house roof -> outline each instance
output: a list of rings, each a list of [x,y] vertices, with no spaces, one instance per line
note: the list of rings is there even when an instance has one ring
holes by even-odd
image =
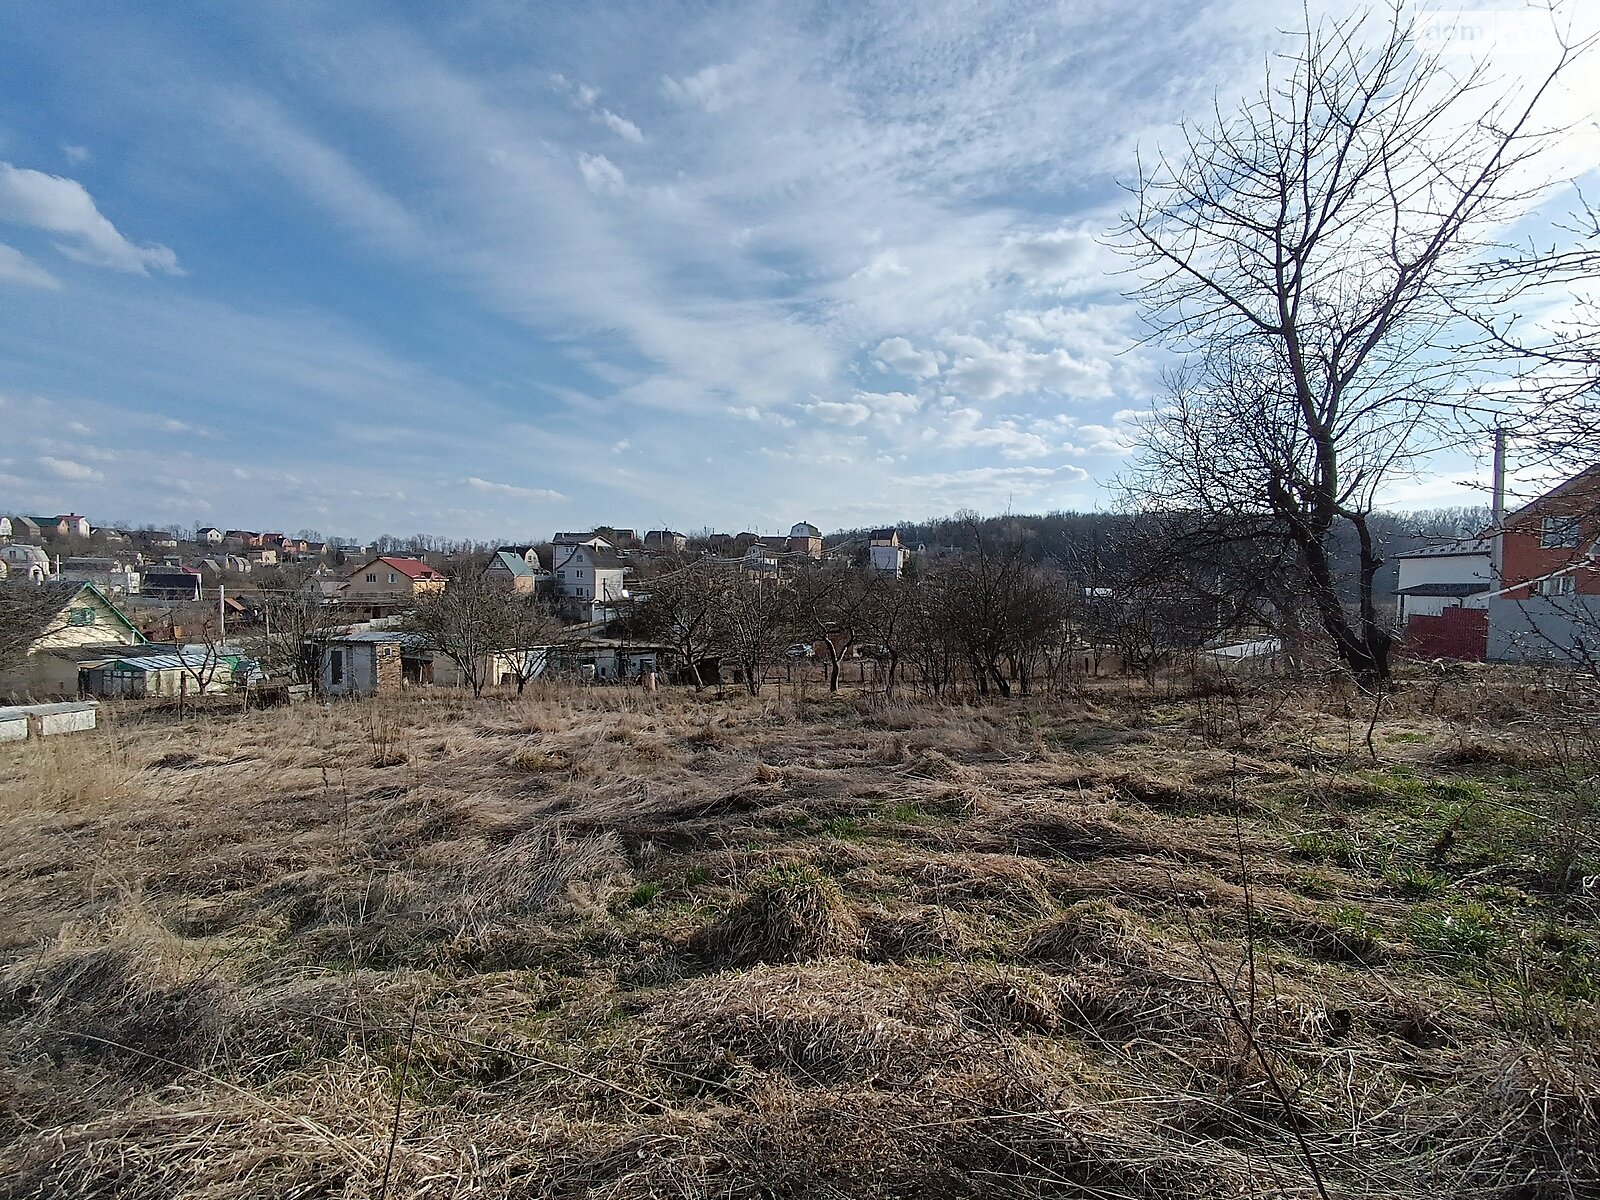
[[[498,564],[515,576],[522,577],[536,577],[542,574],[540,570],[526,561],[524,557],[507,550],[496,551],[494,560],[490,565]]]
[[[380,563],[414,580],[444,579],[444,575],[426,564],[416,559],[386,556],[380,556],[358,567],[348,574],[353,577],[375,564]]]
[[[791,537],[802,537],[809,538],[822,536],[820,530],[808,522],[801,522],[794,525],[789,533]]]
[[[626,569],[628,564],[616,551],[608,547],[595,547],[584,544],[568,546],[557,546],[554,557],[554,567],[560,568],[571,562],[574,555],[581,550],[591,556],[595,567],[601,569]]]
[[[1488,592],[1492,585],[1487,581],[1475,582],[1447,582],[1418,584],[1398,591],[1397,595],[1415,597],[1466,597]]]
[[[1460,556],[1488,556],[1492,551],[1492,538],[1487,538],[1462,539],[1425,547],[1395,556],[1395,560]]]

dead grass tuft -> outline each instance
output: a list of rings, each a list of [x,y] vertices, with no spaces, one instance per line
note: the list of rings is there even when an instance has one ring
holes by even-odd
[[[1131,913],[1106,901],[1096,900],[1076,903],[1055,918],[1037,927],[1028,936],[1018,953],[1022,962],[1049,963],[1075,969],[1089,967],[1128,970],[1149,965],[1154,937]]]
[[[767,869],[753,878],[747,898],[723,918],[694,937],[691,950],[710,961],[725,966],[744,966],[759,963],[794,963],[862,953],[866,936],[836,883],[809,865],[801,863]]]

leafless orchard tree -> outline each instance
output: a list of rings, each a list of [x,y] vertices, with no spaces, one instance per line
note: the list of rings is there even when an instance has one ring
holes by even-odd
[[[505,627],[502,635],[505,643],[498,657],[510,669],[518,695],[523,693],[528,682],[542,674],[562,648],[576,645],[580,638],[574,627],[563,622],[550,599],[540,596],[512,594],[506,597]]]
[[[300,684],[314,683],[317,669],[316,641],[344,623],[344,618],[337,605],[326,603],[312,564],[293,563],[262,573],[257,585],[263,621],[260,634],[261,654],[269,674],[286,676]]]
[[[703,690],[705,682],[698,666],[702,660],[721,651],[724,631],[721,619],[731,586],[728,568],[701,560],[650,579],[648,596],[634,610],[630,623],[636,635],[670,646],[684,662],[696,691]]]
[[[505,583],[483,573],[484,559],[466,561],[443,590],[423,595],[406,624],[435,651],[448,657],[457,667],[476,698],[485,687],[493,682],[494,657],[519,638],[515,623],[515,603],[518,598]]]
[[[1323,629],[1356,679],[1371,686],[1388,674],[1391,637],[1378,612],[1373,581],[1382,563],[1368,522],[1379,488],[1462,431],[1461,406],[1480,381],[1458,352],[1467,334],[1461,314],[1477,307],[1484,293],[1471,268],[1497,254],[1495,229],[1527,210],[1540,189],[1529,172],[1553,134],[1535,123],[1538,104],[1582,48],[1566,49],[1547,75],[1522,91],[1494,93],[1484,65],[1454,76],[1445,60],[1414,42],[1407,13],[1398,3],[1390,11],[1307,25],[1255,98],[1203,127],[1186,127],[1181,152],[1142,165],[1121,235],[1141,281],[1136,291],[1160,341],[1184,357],[1169,399],[1152,415],[1136,480],[1151,507],[1190,510],[1228,526],[1260,521],[1291,545]],[[1340,523],[1353,528],[1359,549],[1352,607],[1347,603],[1330,549]]]
[[[796,629],[813,642],[823,647],[829,692],[839,692],[842,661],[862,639],[870,625],[869,614],[878,578],[870,574],[841,564],[826,562],[799,568],[793,578],[793,609]]]
[[[790,644],[794,626],[794,595],[791,589],[775,581],[734,581],[730,584],[718,622],[721,642],[727,657],[742,673],[747,691],[752,696],[757,696],[769,671],[783,661],[784,650]]]

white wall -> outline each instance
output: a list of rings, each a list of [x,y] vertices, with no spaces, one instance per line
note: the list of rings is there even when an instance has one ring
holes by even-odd
[[[1452,555],[1434,555],[1398,559],[1398,591],[1424,584],[1479,583],[1485,593],[1492,589],[1491,559],[1487,553]],[[1487,608],[1487,598],[1482,596],[1461,598],[1447,597],[1405,596],[1401,595],[1402,616],[1436,615],[1452,607]]]

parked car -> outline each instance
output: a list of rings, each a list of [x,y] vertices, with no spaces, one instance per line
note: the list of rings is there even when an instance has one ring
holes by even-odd
[[[790,645],[785,652],[786,657],[797,660],[810,658],[814,656],[814,651],[811,645],[803,643],[796,643]]]

